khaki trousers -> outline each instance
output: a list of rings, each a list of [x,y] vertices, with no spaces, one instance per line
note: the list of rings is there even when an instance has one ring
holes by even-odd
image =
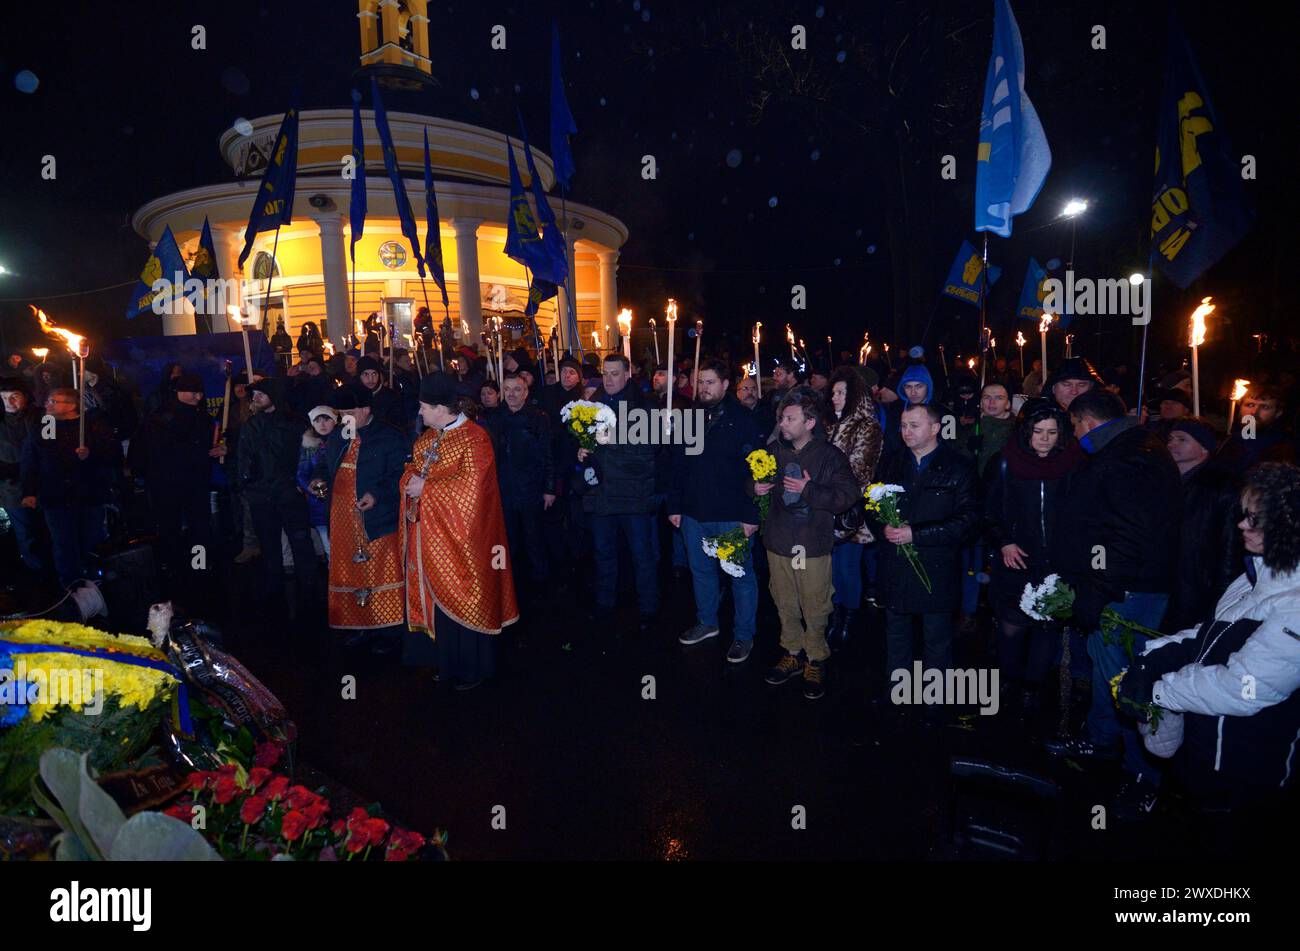
[[[768,559],[770,577],[769,590],[778,610],[781,623],[781,647],[793,655],[803,650],[809,661],[823,661],[831,654],[825,637],[826,624],[832,611],[832,560],[830,555],[802,558],[800,568],[795,568],[793,559],[769,552]]]

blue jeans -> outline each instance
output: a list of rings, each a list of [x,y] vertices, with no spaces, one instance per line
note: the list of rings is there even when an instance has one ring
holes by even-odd
[[[681,520],[681,535],[684,540],[686,557],[692,574],[698,624],[711,628],[718,628],[718,609],[721,598],[720,579],[722,572],[718,561],[704,553],[701,540],[706,537],[714,537],[741,526],[739,522],[700,522],[684,515]],[[745,574],[740,578],[730,577],[734,606],[734,636],[737,641],[752,641],[755,633],[758,598],[758,586],[751,549],[743,563]]]
[[[962,613],[968,616],[974,615],[978,608],[980,589],[978,575],[984,571],[984,547],[981,543],[962,548]]]
[[[1095,746],[1110,747],[1121,741],[1124,749],[1123,764],[1124,770],[1134,776],[1142,774],[1144,780],[1159,784],[1161,772],[1145,754],[1144,745],[1132,719],[1120,717],[1110,691],[1110,680],[1131,662],[1122,645],[1104,643],[1100,630],[1090,633],[1087,642],[1087,651],[1092,663],[1092,699],[1087,720],[1087,737]],[[1123,617],[1145,627],[1158,630],[1170,595],[1163,593],[1127,592],[1125,600],[1108,605]],[[1134,654],[1140,654],[1146,639],[1135,634]]]
[[[618,570],[618,534],[623,533],[632,560],[639,608],[641,614],[655,614],[659,608],[657,564],[654,559],[653,536],[656,530],[653,516],[648,514],[622,514],[618,515],[591,515],[590,520],[593,543],[596,606],[603,610],[612,610],[616,599]]]
[[[669,530],[671,535],[672,555],[672,566],[675,568],[688,566],[685,541],[682,530],[669,525]],[[653,549],[653,555],[656,566],[661,560],[661,545],[657,524],[652,535]],[[656,516],[661,513],[667,497],[666,495],[655,495]]]
[[[41,570],[43,564],[36,550],[37,535],[36,528],[37,510],[23,507],[19,504],[11,508],[6,506],[5,511],[13,528],[21,561],[28,569]]]
[[[106,508],[103,504],[71,508],[44,508],[45,519],[51,535],[54,565],[61,585],[67,585],[86,576],[88,557],[94,547],[107,538]]]
[[[840,541],[835,543],[832,552],[832,569],[833,603],[852,610],[858,610],[861,604],[863,552],[866,546],[850,541]]]

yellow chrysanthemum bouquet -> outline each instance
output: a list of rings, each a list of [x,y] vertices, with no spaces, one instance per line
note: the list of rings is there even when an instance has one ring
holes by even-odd
[[[718,559],[724,572],[733,577],[743,577],[745,573],[744,565],[748,558],[751,542],[740,526],[715,537],[706,537],[702,539],[702,548],[707,555]]]
[[[591,451],[601,444],[607,443],[617,420],[611,408],[605,404],[582,400],[568,402],[561,410],[561,419],[565,426],[574,436],[581,448]]]
[[[752,479],[757,483],[774,483],[776,478],[777,466],[775,455],[765,449],[757,449],[747,455],[746,460]],[[771,493],[761,496],[755,496],[760,515],[760,523],[766,520],[771,504]]]

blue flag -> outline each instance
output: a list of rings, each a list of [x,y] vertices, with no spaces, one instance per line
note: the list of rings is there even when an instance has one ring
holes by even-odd
[[[130,298],[125,317],[133,318],[144,312],[152,310],[157,299],[167,303],[183,292],[184,283],[190,276],[169,225],[166,226],[162,235],[148,258]],[[168,287],[155,290],[152,285],[159,280],[168,281]]]
[[[405,188],[393,143],[386,111],[381,99],[377,79],[371,78],[372,98],[376,125],[380,138],[386,170],[392,184],[395,203],[401,225],[402,232],[411,245],[420,278],[424,277],[424,261],[421,253],[417,227]]]
[[[522,117],[520,117],[526,160],[531,180],[530,185],[540,222],[543,244],[554,263],[554,269],[559,278],[554,278],[544,275],[546,279],[558,284],[567,284],[569,269],[564,238],[546,196],[534,161],[526,132],[522,127]]]
[[[349,213],[350,233],[350,256],[355,270],[355,244],[363,236],[367,205],[367,194],[364,143],[360,109],[361,95],[356,89],[351,92],[353,103],[352,154],[355,165],[355,174],[351,184]]]
[[[1051,165],[1051,154],[1039,118],[1025,91],[1025,64],[1019,29],[1007,0],[994,0],[994,40],[986,77],[977,156],[975,204],[975,231],[991,231],[1008,238],[1012,231],[1012,217],[1029,209],[1041,189]]]
[[[424,179],[426,198],[426,219],[427,225],[424,255],[432,276],[442,293],[442,299],[445,309],[449,304],[441,245],[439,222],[440,220],[431,168],[431,163],[426,127],[424,133]]]
[[[534,276],[529,288],[528,301],[525,310],[525,316],[532,317],[537,313],[542,302],[556,296],[558,292],[558,285]]]
[[[290,224],[296,183],[299,115],[295,96],[294,103],[285,114],[272,149],[272,154],[262,178],[245,233],[245,244],[237,263],[241,269],[251,252],[256,234]]]
[[[1022,319],[1040,320],[1043,313],[1043,301],[1047,292],[1045,286],[1048,276],[1047,270],[1040,265],[1035,258],[1030,257],[1016,315]]]
[[[512,141],[507,136],[507,144],[510,185],[510,212],[507,224],[506,255],[532,270],[535,276],[555,284],[565,283],[559,271],[560,261],[556,260],[544,243],[542,235],[522,184],[514,154]]]
[[[1185,288],[1235,246],[1251,227],[1253,212],[1245,200],[1240,170],[1211,102],[1185,36],[1171,19],[1165,87],[1160,108],[1151,232],[1153,252],[1162,271],[1181,288]]]
[[[983,278],[981,274],[983,267],[982,258],[968,241],[964,241],[953,264],[942,292],[946,295],[977,306],[980,304]],[[988,283],[990,288],[1000,276],[1001,268],[989,264],[988,273]]]
[[[552,34],[550,126],[550,144],[556,179],[566,191],[570,186],[572,176],[576,170],[569,137],[578,131],[567,101],[562,75],[560,41],[558,28],[553,22]]]

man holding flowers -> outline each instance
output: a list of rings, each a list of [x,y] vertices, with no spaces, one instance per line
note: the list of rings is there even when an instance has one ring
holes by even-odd
[[[719,580],[720,562],[706,553],[705,540],[740,528],[747,540],[758,530],[759,517],[755,499],[745,491],[750,479],[746,456],[764,443],[753,415],[747,412],[730,393],[731,371],[724,361],[706,358],[699,368],[696,405],[706,413],[701,453],[688,456],[683,443],[672,446],[668,520],[683,532],[696,602],[697,623],[679,637],[680,644],[693,645],[719,634],[718,607],[722,595]],[[727,661],[738,664],[749,658],[755,631],[758,591],[750,553],[746,550],[738,565],[744,572],[731,578],[734,607],[734,640],[727,654]]]

